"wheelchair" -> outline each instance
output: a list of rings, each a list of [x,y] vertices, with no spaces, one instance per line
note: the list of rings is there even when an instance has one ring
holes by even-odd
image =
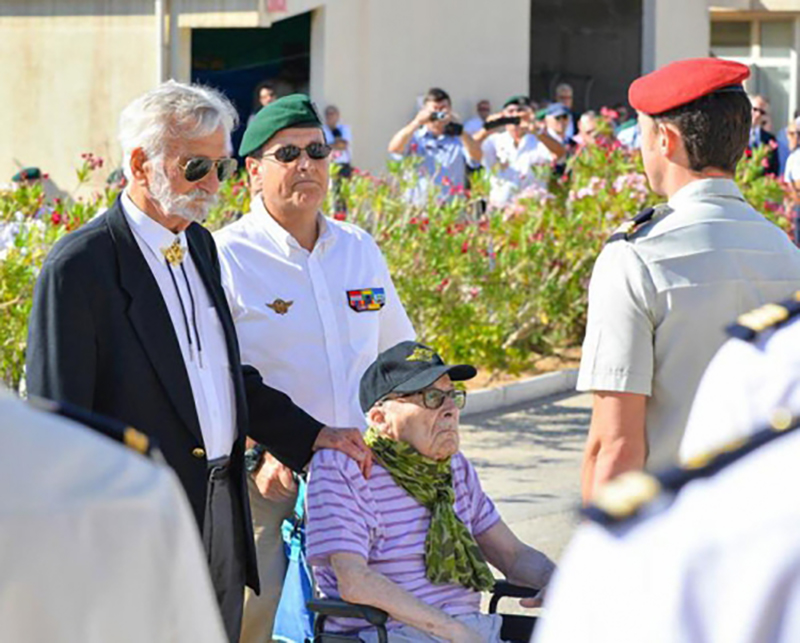
[[[356,643],[361,641],[357,634],[337,633],[324,633],[325,620],[329,617],[340,617],[359,618],[365,620],[377,629],[379,643],[388,643],[388,634],[386,628],[388,615],[385,611],[371,606],[349,603],[339,599],[313,599],[307,602],[308,610],[315,614],[314,631],[313,639],[306,639],[306,643]],[[502,614],[501,639],[510,643],[529,643],[536,622],[536,617],[510,614]],[[493,589],[488,610],[489,615],[497,613],[498,602],[503,598],[530,598],[536,596],[539,590],[514,585],[505,581],[497,581]]]

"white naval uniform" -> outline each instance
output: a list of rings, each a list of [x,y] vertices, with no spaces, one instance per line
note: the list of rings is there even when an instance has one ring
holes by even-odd
[[[208,572],[208,566],[189,504],[174,473],[79,424],[31,408],[6,390],[0,388],[0,486],[4,490],[0,497],[0,642],[85,643],[221,643],[227,641]]]
[[[757,306],[788,297],[800,283],[800,252],[781,231],[747,204],[732,179],[704,179],[694,181],[680,189],[648,224],[643,225],[629,239],[612,242],[603,249],[595,265],[590,285],[588,321],[577,388],[583,391],[630,392],[649,396],[646,412],[647,470],[657,469],[676,463],[683,431],[702,373],[726,338],[724,330],[730,320]]]
[[[720,446],[747,436],[768,424],[776,410],[786,408],[800,410],[800,318],[795,318],[784,327],[762,333],[750,342],[734,338],[728,340],[717,353],[703,376],[694,401],[680,448],[680,460],[685,462],[696,456],[709,452]]]
[[[571,541],[549,587],[544,615],[532,639],[535,643],[589,642],[606,643],[788,643],[800,640],[800,509],[795,490],[800,488],[800,431],[794,431],[758,448],[709,478],[690,481],[671,504],[668,498],[654,501],[640,516],[606,528],[594,522],[583,523]],[[795,387],[800,380],[800,370],[791,374]],[[792,352],[798,355],[796,339]]]
[[[319,237],[311,253],[305,249],[267,213],[261,198],[255,198],[250,213],[214,234],[220,257],[223,286],[231,308],[243,360],[257,368],[267,384],[288,394],[297,405],[328,426],[367,428],[358,397],[360,378],[379,353],[402,341],[414,339],[414,330],[398,297],[382,254],[371,236],[358,227],[319,216]],[[263,498],[250,476],[248,482],[262,587],[260,597],[246,589],[242,643],[266,643],[279,597],[286,565],[279,533],[281,522],[293,509],[294,501],[276,502]],[[358,312],[351,306],[352,291],[383,290],[384,307]],[[289,307],[280,314],[278,299]]]
[[[534,134],[525,133],[517,146],[510,132],[504,131],[490,136],[483,144],[483,164],[490,172],[490,203],[499,207],[507,205],[514,196],[528,187],[535,185],[545,188],[547,184],[537,177],[533,168],[537,166],[548,165],[555,160],[554,156]]]

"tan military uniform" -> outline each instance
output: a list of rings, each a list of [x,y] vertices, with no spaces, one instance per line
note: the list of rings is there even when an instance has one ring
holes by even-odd
[[[595,265],[589,291],[589,313],[577,390],[631,392],[648,396],[646,422],[648,454],[646,466],[650,470],[675,463],[687,417],[703,371],[726,338],[725,325],[745,311],[792,294],[800,282],[800,253],[781,230],[764,219],[744,199],[733,181],[725,179],[703,179],[688,184],[657,210],[651,220],[606,245]]]

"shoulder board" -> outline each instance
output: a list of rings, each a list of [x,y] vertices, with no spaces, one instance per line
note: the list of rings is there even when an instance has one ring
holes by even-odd
[[[743,314],[732,324],[726,328],[728,335],[745,341],[753,341],[763,332],[767,330],[777,328],[794,318],[800,315],[800,291],[798,291],[790,298],[777,303],[770,303]]]
[[[639,471],[622,474],[602,487],[594,501],[582,510],[583,515],[595,522],[607,527],[620,526],[626,524],[659,499],[669,501],[692,481],[712,476],[764,445],[800,428],[800,417],[795,417],[785,409],[776,409],[771,419],[770,426],[747,437],[729,443],[712,451],[692,459],[684,465],[670,468],[656,474]]]
[[[37,397],[29,400],[32,405],[41,410],[49,412],[74,421],[88,427],[105,436],[122,444],[136,452],[147,457],[155,457],[158,451],[152,440],[145,434],[115,419],[91,412],[76,405],[63,402],[56,402]]]
[[[621,225],[607,240],[606,243],[610,243],[621,240],[628,240],[630,237],[638,228],[652,219],[656,213],[655,207],[649,207],[640,212],[637,216]]]

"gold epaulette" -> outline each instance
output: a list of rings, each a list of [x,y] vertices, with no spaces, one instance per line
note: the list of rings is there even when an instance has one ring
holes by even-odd
[[[607,239],[606,243],[611,243],[620,240],[629,240],[631,236],[644,224],[652,220],[656,212],[656,208],[652,207],[648,207],[642,211],[634,218],[624,223]]]
[[[779,327],[800,314],[800,291],[798,291],[790,298],[777,303],[770,303],[743,314],[732,324],[726,328],[728,335],[745,341],[754,341],[762,332]]]
[[[641,515],[642,511],[653,506],[660,499],[666,506],[688,482],[712,476],[764,445],[783,435],[790,433],[800,427],[800,419],[784,408],[778,408],[773,413],[768,427],[758,431],[747,437],[738,439],[689,460],[685,465],[673,467],[656,474],[639,471],[625,473],[612,480],[602,487],[593,501],[582,510],[583,514],[592,521],[608,527],[622,525]]]
[[[32,397],[28,401],[38,409],[59,415],[83,425],[111,439],[124,445],[134,451],[147,457],[154,457],[158,451],[150,438],[145,434],[117,420],[95,413],[74,405],[62,402],[56,402],[42,398]]]

